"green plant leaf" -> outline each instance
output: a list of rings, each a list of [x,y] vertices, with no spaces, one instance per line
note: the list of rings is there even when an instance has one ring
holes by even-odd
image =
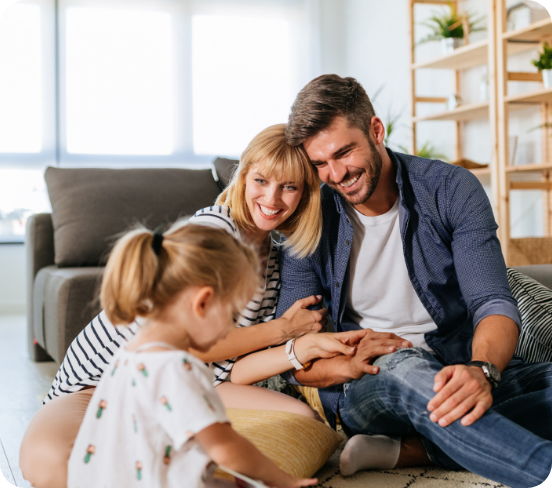
[[[460,21],[463,16],[458,14],[452,3],[449,6],[449,11],[433,12],[433,15],[426,21],[419,23],[430,29],[431,33],[418,42],[417,45],[446,38],[464,38],[464,25],[461,23],[451,30],[452,26]],[[470,33],[487,30],[482,23],[485,19],[485,16],[475,18],[473,13],[466,12],[470,29]]]

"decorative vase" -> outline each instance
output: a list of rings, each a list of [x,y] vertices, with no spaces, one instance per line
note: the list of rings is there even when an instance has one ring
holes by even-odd
[[[552,88],[552,69],[546,69],[548,70],[543,70],[541,71],[543,80],[544,87],[545,89]]]
[[[441,46],[443,54],[448,54],[452,52],[457,48],[463,45],[463,38],[444,38],[442,39],[441,40]]]

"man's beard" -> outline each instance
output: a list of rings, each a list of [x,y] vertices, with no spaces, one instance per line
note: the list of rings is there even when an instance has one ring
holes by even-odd
[[[366,159],[366,165],[369,169],[356,169],[352,171],[348,171],[342,181],[347,181],[363,173],[363,171],[366,175],[366,182],[363,186],[358,188],[354,191],[349,193],[343,191],[340,185],[331,180],[327,183],[335,189],[352,205],[361,205],[368,201],[374,192],[378,184],[381,173],[382,163],[382,158],[371,139],[368,138],[371,148],[371,159]]]

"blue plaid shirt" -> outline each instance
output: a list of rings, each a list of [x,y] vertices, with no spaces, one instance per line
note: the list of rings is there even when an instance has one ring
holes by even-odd
[[[396,180],[399,190],[399,221],[403,246],[403,253],[410,280],[419,298],[437,326],[436,330],[424,334],[426,342],[445,364],[463,364],[471,360],[471,346],[475,329],[481,320],[490,315],[505,315],[521,326],[521,318],[508,284],[505,264],[496,234],[497,227],[488,198],[478,179],[468,170],[442,162],[393,152],[386,149],[397,170]],[[341,196],[327,185],[323,185],[323,227],[321,241],[314,254],[304,259],[295,258],[286,250],[280,252],[281,288],[276,317],[280,317],[296,300],[312,295],[322,295],[326,302],[336,331],[360,329],[357,324],[343,320],[349,288],[349,258],[353,237],[353,228],[347,216]],[[328,419],[332,424],[342,386],[320,389],[320,396]],[[292,374],[287,374],[286,380],[296,382]]]

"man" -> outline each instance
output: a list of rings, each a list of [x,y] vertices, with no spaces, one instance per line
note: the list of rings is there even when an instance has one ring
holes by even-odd
[[[385,129],[363,88],[353,79],[326,74],[310,82],[297,96],[288,123],[285,140],[292,145],[303,144],[323,183],[323,231],[319,247],[311,257],[300,260],[287,251],[280,256],[282,286],[277,311],[278,318],[298,299],[310,295],[324,295],[336,330],[372,329],[359,344],[356,356],[318,360],[305,369],[295,371],[290,381],[319,388],[326,416],[333,423],[337,413],[347,435],[355,436],[344,452],[341,471],[349,473],[368,467],[395,467],[401,445],[392,436],[403,437],[401,456],[408,446],[403,439],[418,433],[431,462],[449,469],[463,468],[514,487],[538,485],[549,475],[552,463],[552,364],[526,365],[514,356],[521,318],[510,292],[491,207],[478,179],[466,170],[436,161],[396,153],[384,147]],[[384,445],[387,453],[375,463],[370,460]]]

